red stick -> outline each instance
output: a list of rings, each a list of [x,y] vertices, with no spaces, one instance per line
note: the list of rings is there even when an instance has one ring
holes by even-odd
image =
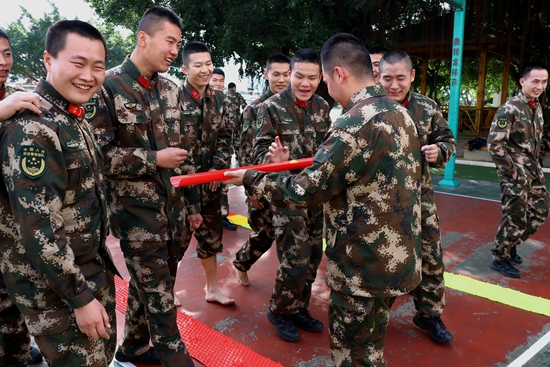
[[[180,187],[226,180],[231,178],[224,176],[224,172],[234,171],[244,169],[253,169],[264,172],[277,172],[301,169],[311,166],[314,158],[303,158],[301,159],[293,160],[277,163],[273,163],[247,166],[207,172],[185,175],[170,177],[171,184],[175,187]]]

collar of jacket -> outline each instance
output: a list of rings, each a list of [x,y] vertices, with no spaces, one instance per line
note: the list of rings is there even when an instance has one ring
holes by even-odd
[[[48,83],[45,79],[41,79],[38,84],[36,88],[36,92],[43,98],[47,100],[52,104],[67,114],[77,118],[78,120],[82,120],[85,115],[85,108],[82,106],[74,104],[68,101],[57,92],[52,85]]]
[[[201,103],[204,98],[208,98],[213,99],[214,97],[214,93],[210,87],[210,85],[206,86],[205,93],[201,94],[194,86],[190,84],[188,80],[186,80],[184,87],[187,92],[199,103]]]
[[[150,79],[148,79],[144,76],[143,76],[139,70],[135,65],[130,59],[130,57],[126,57],[125,61],[123,62],[122,67],[134,80],[144,88],[149,91],[153,91],[157,86],[159,79],[158,73],[154,73]]]
[[[354,93],[350,99],[346,108],[345,109],[346,112],[350,110],[361,101],[374,97],[381,96],[386,96],[385,90],[382,85],[373,85],[364,88]]]
[[[530,98],[522,92],[521,91],[518,95],[519,98],[524,102],[534,109],[538,106],[539,102],[538,98],[532,99]]]

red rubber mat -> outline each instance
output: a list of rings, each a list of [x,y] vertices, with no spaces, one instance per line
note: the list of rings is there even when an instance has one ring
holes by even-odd
[[[182,338],[192,357],[208,367],[270,367],[275,366],[282,367],[282,365],[270,359],[258,354],[249,348],[218,332],[212,329],[188,315],[182,312],[178,312],[177,322]],[[117,310],[124,314],[126,309],[128,289],[128,282],[115,276],[116,298]]]

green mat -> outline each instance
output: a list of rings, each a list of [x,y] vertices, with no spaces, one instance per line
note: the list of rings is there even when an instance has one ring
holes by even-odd
[[[467,179],[470,180],[481,181],[494,182],[498,183],[499,181],[496,171],[495,167],[488,167],[468,165],[456,164],[455,167],[455,178]],[[444,176],[444,168],[430,168],[430,174],[435,175]],[[549,187],[550,181],[550,174],[545,172],[547,187]]]

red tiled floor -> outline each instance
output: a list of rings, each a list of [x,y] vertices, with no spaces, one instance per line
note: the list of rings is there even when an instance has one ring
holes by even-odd
[[[401,296],[393,307],[385,351],[386,366],[461,367],[504,366],[514,359],[539,336],[550,328],[550,321],[548,317],[524,311],[448,288],[446,294],[447,306],[443,319],[456,340],[448,345],[437,345],[428,338],[427,333],[417,328],[411,321],[415,309],[410,296]],[[282,341],[266,318],[266,314],[278,263],[275,251],[269,250],[249,272],[251,286],[243,287],[236,279],[232,262],[235,253],[248,237],[249,230],[240,227],[235,231],[224,231],[224,251],[219,256],[218,278],[222,290],[237,301],[236,306],[226,307],[204,301],[204,273],[195,253],[195,245],[193,241],[179,267],[175,290],[182,304],[181,311],[187,313],[217,331],[234,339],[258,353],[284,365],[302,367],[332,366],[328,346],[328,330],[315,334],[302,332],[302,340],[293,344]],[[519,267],[523,272],[522,279],[508,279],[489,269],[490,249],[501,215],[499,203],[438,193],[436,198],[441,224],[447,270],[547,298],[550,294],[547,280],[550,276],[548,249],[542,245],[550,242],[550,230],[547,224],[518,251],[526,260]],[[314,287],[310,310],[313,316],[326,323],[328,291],[324,277],[325,259],[322,263]],[[232,212],[247,214],[242,188],[231,188],[229,197]],[[128,276],[116,239],[111,238],[109,243],[115,262],[126,280]],[[123,326],[123,315],[119,314],[117,322],[120,337]],[[219,351],[213,345],[213,354]]]

